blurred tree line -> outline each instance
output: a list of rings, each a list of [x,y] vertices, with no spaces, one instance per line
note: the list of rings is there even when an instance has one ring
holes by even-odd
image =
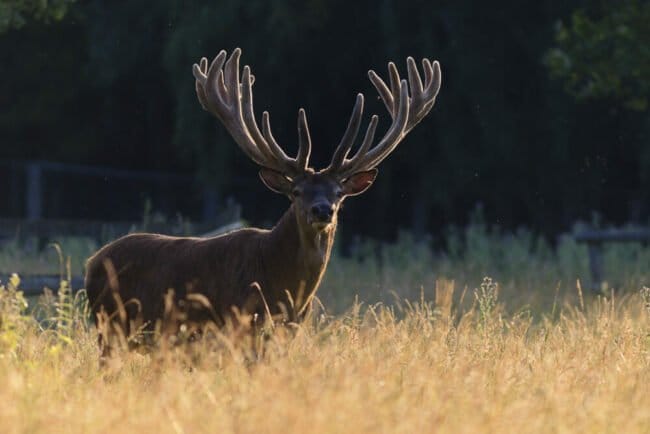
[[[0,32],[5,32],[10,29],[18,29],[24,26],[30,20],[35,20],[45,22],[60,20],[64,17],[68,9],[76,0],[2,0],[0,3]]]
[[[0,0],[0,159],[41,159],[142,169],[156,169],[192,172],[204,183],[216,187],[219,201],[247,190],[255,193],[244,209],[245,216],[256,222],[276,220],[286,203],[264,190],[250,164],[217,121],[201,109],[194,93],[191,65],[203,56],[211,58],[221,49],[243,48],[243,64],[250,64],[256,77],[255,91],[256,111],[270,110],[275,135],[288,151],[295,150],[297,109],[306,108],[314,144],[313,165],[324,166],[346,126],[357,91],[369,96],[366,112],[380,114],[380,130],[388,126],[387,116],[365,74],[370,67],[384,74],[387,60],[394,60],[405,73],[405,56],[437,58],[443,67],[443,87],[434,110],[381,166],[378,182],[362,199],[351,200],[343,217],[343,232],[388,237],[399,227],[413,227],[418,233],[465,221],[478,202],[482,204],[487,220],[508,227],[524,224],[548,234],[567,229],[578,219],[589,219],[596,210],[609,221],[647,220],[649,214],[650,160],[648,101],[650,94],[650,2],[638,0],[603,1],[588,0],[523,2],[512,0],[498,2],[357,0],[247,0],[186,1],[176,0],[113,2],[106,0],[54,1]]]

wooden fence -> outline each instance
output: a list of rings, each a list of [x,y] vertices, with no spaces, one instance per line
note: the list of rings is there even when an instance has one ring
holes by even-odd
[[[215,218],[219,208],[219,195],[212,187],[201,182],[192,174],[160,171],[127,170],[123,169],[37,160],[12,161],[0,160],[0,170],[4,175],[0,180],[0,215],[36,220],[47,218],[77,218],[113,220],[138,218],[142,213],[146,201],[150,202],[153,209],[171,215],[179,213],[197,220],[211,221]]]
[[[604,272],[603,244],[607,243],[618,242],[633,242],[650,243],[650,230],[635,230],[609,229],[607,230],[588,230],[577,234],[575,238],[577,242],[587,243],[589,259],[591,279],[591,288],[593,292],[599,293],[603,290]]]
[[[0,216],[0,242],[17,242],[36,251],[64,237],[85,237],[93,239],[99,245],[131,232],[150,232],[181,236],[212,236],[241,226],[241,206],[228,198],[220,198],[215,190],[198,182],[193,175],[158,171],[138,171],[36,160],[18,161],[0,160],[0,171],[6,175],[0,179]],[[55,291],[59,287],[60,277],[56,275],[21,275],[21,288],[28,295],[40,294],[45,286]],[[195,220],[176,218],[160,221],[160,215],[145,215],[140,221],[128,221],[142,216],[146,203],[152,211],[161,212],[168,216],[181,214]],[[82,276],[73,276],[71,283],[73,290],[83,287]],[[6,282],[12,270],[0,270],[0,281]],[[235,180],[240,194],[248,191],[245,183]],[[124,221],[103,221],[114,219],[127,219]]]
[[[160,222],[114,222],[86,220],[33,219],[35,220],[0,218],[0,239],[16,239],[20,240],[32,238],[51,240],[60,237],[86,237],[91,238],[101,243],[129,233],[139,231],[161,233],[171,235],[193,235],[205,233],[214,229],[215,223],[197,223],[186,221],[179,221],[174,223]],[[237,214],[233,212],[230,221],[238,220]]]

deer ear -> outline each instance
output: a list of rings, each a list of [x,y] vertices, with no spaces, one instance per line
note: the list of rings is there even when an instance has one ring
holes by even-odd
[[[285,194],[289,194],[292,188],[292,184],[291,180],[281,173],[267,168],[263,168],[259,171],[259,175],[264,184],[271,190],[278,193]]]
[[[343,191],[345,195],[349,196],[353,196],[358,195],[364,192],[371,186],[375,179],[379,171],[375,168],[370,170],[356,173],[350,176],[350,177],[343,181]]]

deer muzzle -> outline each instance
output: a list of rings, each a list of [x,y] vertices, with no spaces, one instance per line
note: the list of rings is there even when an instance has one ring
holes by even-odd
[[[326,225],[331,223],[333,216],[334,212],[333,205],[329,203],[325,202],[321,202],[312,205],[310,209],[310,222],[314,225]]]

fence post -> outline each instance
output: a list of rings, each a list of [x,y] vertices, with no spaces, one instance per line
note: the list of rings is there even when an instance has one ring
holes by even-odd
[[[28,220],[36,220],[42,218],[42,168],[40,163],[36,162],[31,162],[26,165],[26,216]]]
[[[591,278],[591,286],[592,292],[598,294],[602,292],[603,274],[603,263],[604,265],[602,246],[601,242],[591,240],[593,241],[588,242],[588,250]]]
[[[216,219],[218,214],[218,194],[216,189],[212,186],[204,185],[203,188],[203,201],[202,218],[203,222],[209,222],[213,223]]]

